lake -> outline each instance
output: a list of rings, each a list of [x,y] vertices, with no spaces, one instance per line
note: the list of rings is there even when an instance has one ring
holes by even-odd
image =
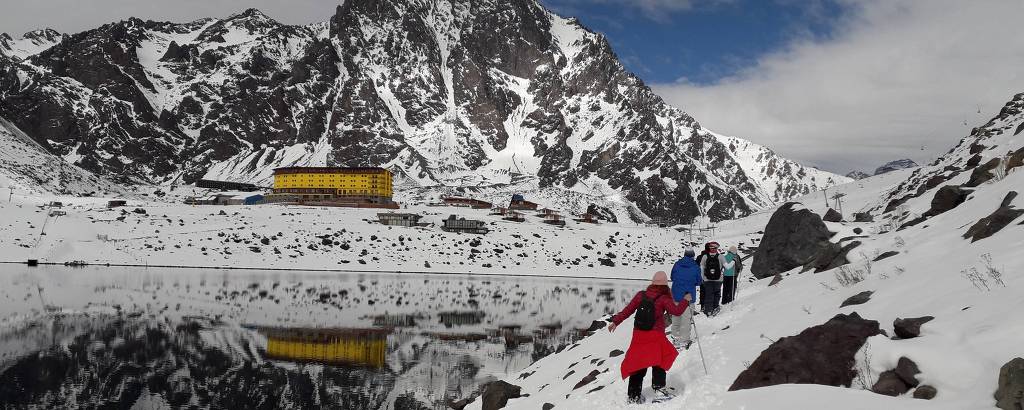
[[[102,407],[152,409],[173,408],[253,408],[438,409],[473,394],[482,383],[519,371],[540,358],[576,343],[596,319],[620,309],[645,282],[632,281],[478,276],[145,268],[28,266],[0,264],[0,408],[61,408]]]

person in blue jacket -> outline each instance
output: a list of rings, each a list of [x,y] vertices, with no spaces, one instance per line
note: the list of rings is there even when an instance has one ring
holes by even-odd
[[[694,258],[695,252],[691,249],[686,249],[684,257],[676,262],[671,270],[672,290],[673,298],[677,303],[683,299],[685,294],[690,294],[692,298],[696,293],[696,288],[703,283],[700,266]],[[692,309],[687,309],[682,315],[672,319],[672,334],[677,348],[688,349],[692,342],[691,333]]]

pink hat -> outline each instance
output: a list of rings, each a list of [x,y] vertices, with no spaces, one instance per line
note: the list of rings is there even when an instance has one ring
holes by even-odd
[[[668,278],[666,272],[662,271],[659,271],[655,273],[651,284],[656,286],[663,285],[668,286]]]

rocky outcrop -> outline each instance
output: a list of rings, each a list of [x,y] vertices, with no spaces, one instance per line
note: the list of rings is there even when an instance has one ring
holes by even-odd
[[[843,216],[837,211],[831,208],[829,208],[826,212],[822,219],[827,222],[832,222],[837,223],[843,221]]]
[[[994,395],[997,402],[996,407],[1003,410],[1020,410],[1024,405],[1024,358],[1017,357],[1005,364],[1000,370],[998,382],[998,387]]]
[[[879,175],[899,170],[904,169],[914,168],[919,166],[917,163],[910,159],[900,159],[885,164],[879,167],[875,170],[874,175]]]
[[[1018,209],[1011,204],[1017,195],[1017,191],[1012,191],[1007,194],[999,208],[988,216],[981,219],[969,228],[963,236],[965,239],[969,238],[973,242],[990,237],[1001,230],[1022,215],[1024,215],[1024,209]]]
[[[935,319],[933,316],[922,316],[924,317],[910,318],[897,318],[893,324],[894,332],[896,336],[902,339],[908,339],[920,336],[920,330],[922,325]]]
[[[510,399],[519,398],[521,395],[521,387],[510,384],[499,380],[487,384],[482,387],[483,392],[481,396],[482,404],[482,409],[487,410],[495,410],[504,408]]]
[[[917,399],[930,400],[936,397],[939,391],[934,387],[930,385],[922,385],[915,389],[913,394],[913,398]]]
[[[828,241],[832,234],[827,228],[820,217],[800,204],[791,202],[783,205],[774,213],[766,227],[751,268],[753,275],[758,278],[766,278],[813,262],[826,252],[833,252],[836,245]]]
[[[916,377],[920,372],[916,363],[905,357],[901,357],[898,361],[896,368],[891,370],[886,371],[880,374],[878,379],[872,387],[872,391],[879,394],[894,396],[898,396],[906,393],[920,384]]]
[[[864,319],[855,313],[848,315],[839,314],[824,324],[809,328],[795,336],[783,337],[768,347],[747,369],[740,373],[728,390],[732,391],[782,384],[817,384],[849,387],[856,376],[855,365],[855,356],[868,338],[881,333],[878,322]]]
[[[848,306],[859,305],[866,303],[870,300],[874,292],[872,291],[864,291],[859,293],[848,298],[841,303],[840,308]]]

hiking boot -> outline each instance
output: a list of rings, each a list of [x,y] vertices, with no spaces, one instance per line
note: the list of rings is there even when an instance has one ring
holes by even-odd
[[[633,397],[628,397],[627,400],[627,404],[644,404],[645,400],[643,396],[639,396]]]
[[[657,403],[666,401],[671,400],[675,398],[674,389],[667,387],[655,387],[654,390],[654,394],[652,398],[652,402]]]
[[[692,340],[688,340],[683,343],[683,350],[688,350],[691,346],[693,343],[693,341]]]

